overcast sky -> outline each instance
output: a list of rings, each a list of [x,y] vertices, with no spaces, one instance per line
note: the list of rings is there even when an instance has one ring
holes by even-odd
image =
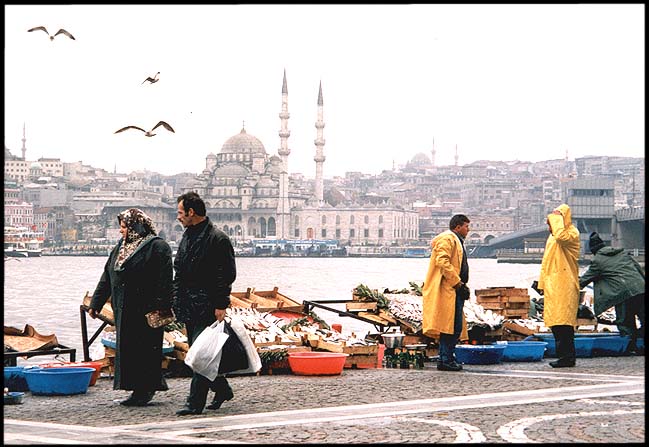
[[[268,5],[157,5],[103,5],[5,6],[5,145],[19,156],[24,122],[27,130],[27,160],[54,156],[65,162],[81,161],[96,167],[123,172],[146,169],[164,174],[203,171],[207,154],[219,153],[224,141],[240,132],[244,119],[246,131],[260,139],[271,156],[279,149],[282,74],[286,68],[289,96],[289,171],[315,177],[315,149],[318,84],[323,82],[325,178],[351,171],[377,173],[405,163],[421,151],[430,157],[434,142],[436,165],[452,165],[457,144],[460,165],[479,160],[542,160],[591,155],[645,156],[645,6],[641,4],[613,5],[540,5]],[[115,130],[130,124],[149,129],[162,119],[174,127],[175,135],[160,128],[152,139],[133,129],[114,135]],[[42,25],[53,35],[60,27],[75,35],[76,41],[59,34],[52,42],[43,31],[27,32],[30,28]],[[160,82],[141,85],[144,79],[160,71]]]

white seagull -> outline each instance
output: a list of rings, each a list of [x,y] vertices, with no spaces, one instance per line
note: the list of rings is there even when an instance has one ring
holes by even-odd
[[[114,132],[116,134],[129,129],[136,129],[142,131],[147,137],[151,137],[157,134],[152,132],[158,127],[162,126],[170,132],[175,133],[174,129],[167,123],[163,121],[159,121],[149,132],[139,127],[130,125],[122,128]]]
[[[159,80],[158,75],[159,77],[160,72],[159,71],[153,76],[155,77],[148,77],[141,83],[143,84],[148,81],[151,84],[158,82]]]
[[[56,36],[60,34],[66,35],[68,37],[73,40],[76,40],[74,36],[66,30],[61,28],[54,35],[50,35],[46,28],[43,26],[40,26],[29,29],[28,32],[31,32],[39,30],[40,30],[44,31],[49,37],[52,42]]]

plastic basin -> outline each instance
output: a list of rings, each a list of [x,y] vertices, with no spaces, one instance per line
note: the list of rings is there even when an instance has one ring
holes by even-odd
[[[297,375],[341,375],[346,358],[349,355],[344,353],[320,352],[297,352],[295,353],[289,353],[288,360],[289,366],[292,372]]]
[[[4,394],[4,402],[2,402],[6,405],[14,405],[23,403],[23,401],[25,393],[23,392],[22,392],[11,391],[6,394]]]
[[[4,366],[4,387],[8,388],[11,391],[21,392],[26,391],[30,391],[24,374],[24,366]]]
[[[494,345],[456,345],[455,350],[455,356],[458,362],[465,364],[494,364],[498,363],[502,360],[506,345],[504,344],[496,344]]]
[[[592,356],[618,356],[624,354],[631,339],[627,336],[614,336],[602,337],[595,337],[592,352]]]
[[[594,342],[598,337],[579,336],[575,336],[574,341],[576,358],[587,358],[593,356],[593,350]],[[548,343],[546,352],[545,353],[545,357],[549,357],[556,358],[556,343],[553,334],[534,334],[533,338],[538,338]]]
[[[66,395],[83,394],[87,392],[92,375],[95,371],[95,368],[85,367],[66,367],[64,368],[39,368],[27,370],[24,373],[30,390],[33,395]]]
[[[92,375],[89,386],[94,386],[101,373],[102,363],[97,361],[89,361],[87,362],[62,362],[48,363],[39,365],[40,367],[45,368],[58,368],[81,367],[90,367],[96,370]]]
[[[502,360],[512,362],[522,362],[541,361],[548,343],[543,341],[506,341],[505,348]]]

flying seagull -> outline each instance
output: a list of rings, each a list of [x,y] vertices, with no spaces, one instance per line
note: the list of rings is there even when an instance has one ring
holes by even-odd
[[[148,77],[141,83],[143,84],[148,81],[151,84],[158,82],[159,80],[158,75],[159,77],[160,72],[157,72],[152,79],[152,77]]]
[[[155,136],[156,134],[152,132],[157,128],[161,126],[173,133],[175,133],[174,129],[167,123],[163,121],[159,121],[150,131],[147,131],[139,127],[135,126],[127,126],[120,129],[114,132],[116,134],[129,129],[136,129],[141,131],[145,133],[145,136],[150,137]]]
[[[29,29],[28,32],[32,32],[37,30],[41,30],[45,32],[49,37],[52,42],[56,36],[60,34],[66,35],[68,37],[73,40],[76,40],[74,36],[66,30],[61,28],[54,35],[50,35],[46,28],[43,26],[40,26]]]

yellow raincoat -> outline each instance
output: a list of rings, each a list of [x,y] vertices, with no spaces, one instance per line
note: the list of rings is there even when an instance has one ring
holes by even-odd
[[[544,307],[543,312],[544,322],[547,327],[559,325],[576,325],[576,321],[579,302],[579,284],[578,261],[580,250],[580,238],[578,229],[572,224],[570,208],[565,203],[555,209],[562,215],[550,214],[548,218],[552,231],[547,240],[538,283],[538,288],[544,290]]]
[[[447,230],[434,238],[431,244],[432,248],[428,271],[422,288],[423,300],[423,334],[432,338],[439,338],[440,333],[450,334],[454,333],[455,303],[456,292],[453,288],[460,280],[459,274],[461,266],[463,253],[461,242],[451,230]],[[462,318],[462,330],[459,340],[468,340],[468,335],[465,318],[463,313]]]

